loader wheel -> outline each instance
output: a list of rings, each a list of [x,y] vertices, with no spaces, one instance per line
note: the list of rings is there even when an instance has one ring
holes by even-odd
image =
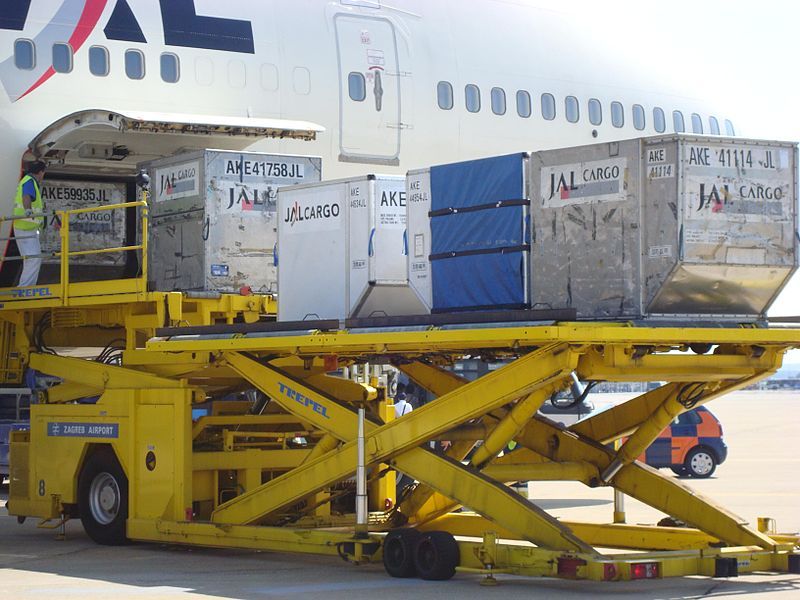
[[[414,560],[417,573],[423,580],[446,580],[452,577],[460,560],[459,547],[453,536],[447,532],[439,531],[433,531],[421,536],[417,543],[414,555]]]
[[[89,456],[79,476],[78,496],[80,517],[85,530],[92,540],[101,545],[121,545],[127,543],[126,532],[126,521],[128,514],[128,480],[112,450],[102,449]]]
[[[385,538],[383,546],[383,562],[387,573],[393,577],[402,578],[408,578],[416,575],[414,555],[417,544],[422,535],[418,530],[410,528],[401,528],[390,531]]]

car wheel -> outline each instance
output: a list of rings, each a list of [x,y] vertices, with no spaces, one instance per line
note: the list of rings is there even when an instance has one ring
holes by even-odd
[[[699,478],[709,478],[714,472],[717,465],[715,456],[712,451],[702,447],[697,447],[690,451],[686,458],[684,465],[687,471],[692,477]]]
[[[126,522],[128,514],[128,481],[114,453],[109,449],[101,449],[88,457],[79,477],[78,501],[80,516],[84,528],[91,539],[97,543],[105,545],[119,545],[127,543],[126,530]]]
[[[686,467],[684,466],[676,467],[672,466],[671,469],[675,475],[679,476],[680,477],[684,477],[688,476],[688,472]]]

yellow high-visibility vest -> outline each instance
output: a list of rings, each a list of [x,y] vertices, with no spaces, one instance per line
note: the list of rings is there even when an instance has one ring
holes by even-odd
[[[13,216],[18,217],[24,217],[26,212],[23,202],[23,187],[29,180],[33,181],[36,192],[36,195],[32,202],[31,207],[34,212],[42,213],[44,209],[44,204],[42,199],[40,186],[37,180],[31,175],[26,175],[19,183],[16,195],[14,207]],[[44,217],[27,217],[29,218],[18,219],[14,221],[14,227],[21,230],[37,230],[44,226]]]

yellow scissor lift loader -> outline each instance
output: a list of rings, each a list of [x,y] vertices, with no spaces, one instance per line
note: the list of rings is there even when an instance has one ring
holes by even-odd
[[[676,415],[775,373],[786,350],[800,346],[800,330],[744,326],[724,328],[644,327],[622,324],[551,321],[339,330],[339,323],[277,324],[263,317],[275,311],[270,297],[223,295],[213,298],[146,291],[146,261],[140,278],[87,284],[70,283],[68,266],[62,265],[61,283],[30,295],[23,287],[0,292],[10,299],[0,309],[4,383],[19,383],[26,367],[62,382],[42,392],[31,408],[30,430],[12,433],[9,514],[60,524],[78,515],[91,538],[107,545],[132,540],[338,555],[354,562],[381,560],[392,576],[447,579],[458,570],[481,573],[491,582],[495,573],[615,580],[696,574],[729,576],[752,571],[800,572],[797,538],[755,528],[680,482],[635,460]],[[558,521],[505,484],[525,480],[567,480],[614,488],[688,524],[687,528]],[[665,381],[664,385],[566,429],[536,414],[548,396],[569,386],[574,372],[585,381]],[[330,373],[367,364],[394,364],[437,399],[395,421],[391,403],[373,381],[353,381]],[[470,383],[446,368],[467,355],[504,363],[499,368]],[[53,347],[106,348],[117,338],[123,340],[118,364],[52,353]],[[394,471],[403,471],[418,482],[402,498],[395,498]],[[62,264],[70,256],[67,224],[62,233]],[[430,449],[434,440],[453,441],[445,454]],[[194,406],[211,407],[210,414],[192,420]],[[513,439],[522,449],[506,455],[500,453]],[[624,437],[628,439],[615,451],[609,443]],[[144,245],[125,249],[147,253]]]

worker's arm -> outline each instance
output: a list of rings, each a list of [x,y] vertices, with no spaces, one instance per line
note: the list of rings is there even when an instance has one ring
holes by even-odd
[[[33,199],[31,196],[27,195],[23,195],[22,199],[23,207],[27,210],[32,210],[32,207]]]

